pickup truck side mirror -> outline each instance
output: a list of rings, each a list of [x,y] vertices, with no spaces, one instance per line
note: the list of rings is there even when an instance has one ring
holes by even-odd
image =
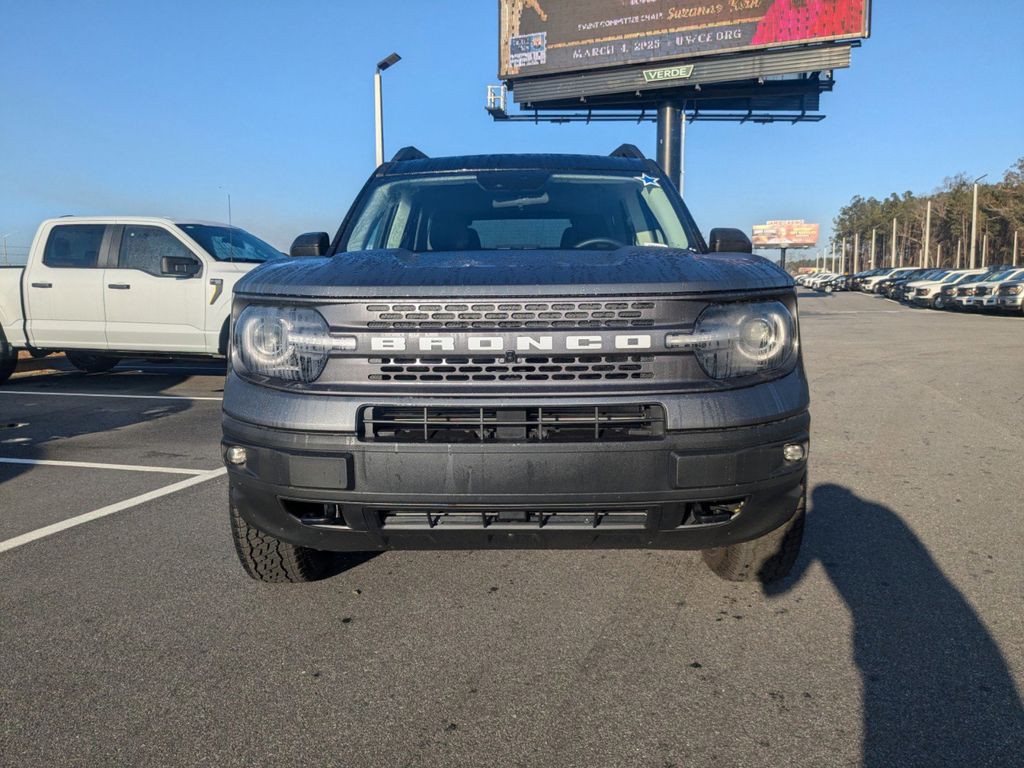
[[[732,228],[713,228],[710,233],[709,247],[711,252],[730,252],[751,254],[753,249],[752,243],[748,236],[741,230]]]
[[[188,257],[164,256],[161,260],[161,271],[163,275],[179,277],[193,277],[201,273],[202,269],[202,265],[198,260]]]
[[[293,242],[290,249],[290,257],[318,257],[326,254],[330,246],[330,238],[326,232],[312,232],[299,235]]]

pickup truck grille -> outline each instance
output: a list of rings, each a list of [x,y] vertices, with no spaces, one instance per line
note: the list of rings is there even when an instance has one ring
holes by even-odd
[[[369,358],[371,367],[368,376],[369,381],[423,382],[543,382],[580,380],[585,381],[642,379],[654,379],[653,355],[619,355],[590,356],[526,357],[512,364],[498,358],[459,357],[443,358]]]
[[[371,304],[366,307],[369,317],[367,325],[370,329],[393,330],[515,328],[609,328],[647,327],[654,326],[656,305],[653,301],[595,301],[543,301],[443,303],[401,303]]]
[[[665,424],[664,409],[659,405],[599,405],[594,406],[466,407],[428,406],[373,406],[364,408],[360,413],[359,436],[362,441],[372,442],[426,443],[525,442],[585,442],[654,440],[663,436]]]

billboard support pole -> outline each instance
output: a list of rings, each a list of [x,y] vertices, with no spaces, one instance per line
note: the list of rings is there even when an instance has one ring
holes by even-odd
[[[657,162],[682,195],[682,165],[683,135],[682,112],[673,102],[664,102],[658,108],[657,131]]]

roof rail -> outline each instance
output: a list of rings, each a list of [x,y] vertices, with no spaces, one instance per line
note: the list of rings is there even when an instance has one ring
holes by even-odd
[[[392,162],[399,162],[411,160],[428,159],[428,156],[417,148],[413,146],[408,146],[398,150],[392,158]]]
[[[623,143],[610,154],[611,157],[616,157],[634,159],[646,159],[644,154],[637,146],[627,143]]]

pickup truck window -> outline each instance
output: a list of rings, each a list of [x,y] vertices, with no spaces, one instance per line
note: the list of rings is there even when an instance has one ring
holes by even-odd
[[[557,172],[527,170],[442,174],[377,179],[364,195],[343,240],[342,250],[357,251],[399,247],[413,252],[442,251],[540,249],[612,250],[624,246],[653,245],[684,249],[699,241],[689,230],[689,224],[656,178],[646,174]]]
[[[219,261],[231,261],[249,263],[259,263],[284,257],[283,253],[246,231],[236,227],[227,227],[198,224],[178,224],[179,228],[199,244],[210,256]]]
[[[50,232],[43,255],[43,265],[53,268],[96,268],[106,225],[100,225],[56,225]]]
[[[188,258],[196,259],[189,249],[169,232],[161,228],[150,226],[126,226],[123,233],[117,266],[122,269],[136,269],[157,276],[163,276],[162,261],[163,257]]]

